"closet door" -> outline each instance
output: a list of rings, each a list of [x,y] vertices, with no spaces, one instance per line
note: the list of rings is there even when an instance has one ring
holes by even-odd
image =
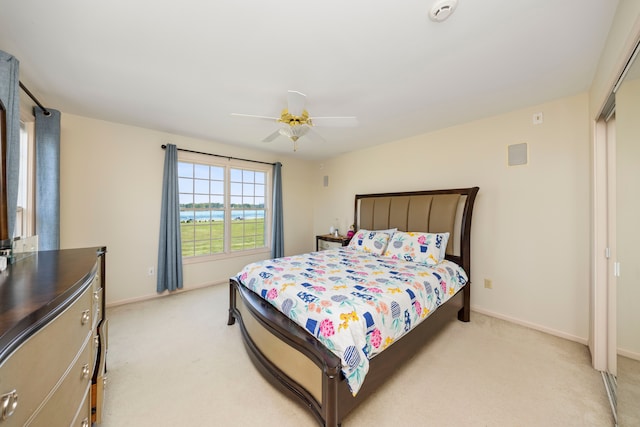
[[[617,304],[617,409],[619,426],[640,426],[640,347],[640,180],[640,61],[637,57],[615,93],[616,109],[616,177],[615,205],[616,217],[616,260],[619,264],[616,272]]]

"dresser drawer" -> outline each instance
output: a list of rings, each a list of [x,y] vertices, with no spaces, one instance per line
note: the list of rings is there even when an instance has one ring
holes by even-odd
[[[86,398],[89,394],[92,373],[91,368],[93,364],[90,361],[91,349],[89,336],[81,353],[56,391],[43,407],[36,415],[28,426],[33,427],[70,426],[78,413],[83,410],[86,414],[86,404],[78,406],[78,402],[84,402],[82,397]]]
[[[91,401],[89,393],[84,397],[84,400],[81,405],[80,409],[74,420],[71,424],[71,427],[91,427]]]
[[[2,427],[21,426],[36,412],[66,373],[79,351],[91,335],[91,314],[93,294],[89,285],[79,298],[46,326],[38,331],[9,356],[0,367],[0,395],[16,390],[18,397],[18,403],[13,414],[2,422]],[[90,352],[89,346],[84,350]]]

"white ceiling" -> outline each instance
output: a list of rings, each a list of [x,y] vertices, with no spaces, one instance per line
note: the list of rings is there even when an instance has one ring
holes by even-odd
[[[67,113],[150,128],[229,144],[291,154],[292,142],[281,136],[269,144],[260,141],[278,128],[278,124],[231,117],[233,112],[277,117],[286,106],[287,90],[296,90],[307,94],[307,109],[312,116],[358,116],[358,128],[315,128],[326,141],[322,144],[302,137],[296,156],[306,159],[320,159],[583,92],[590,87],[618,0],[460,0],[454,14],[444,23],[431,22],[427,13],[436,0],[373,1],[363,0],[284,1],[280,0],[113,0],[106,2],[87,0],[0,0],[0,48],[20,59],[20,79],[48,107]]]

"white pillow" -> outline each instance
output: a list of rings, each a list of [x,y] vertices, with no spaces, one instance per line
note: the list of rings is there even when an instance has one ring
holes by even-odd
[[[396,232],[391,240],[388,244],[383,256],[424,264],[431,266],[441,263],[445,256],[449,233],[433,233],[411,232]]]
[[[390,237],[388,233],[361,229],[356,232],[349,243],[349,247],[353,248],[353,249],[377,255],[381,255],[385,250]]]
[[[384,233],[388,234],[391,237],[389,238],[393,237],[394,233],[398,231],[398,229],[396,228],[389,228],[391,229],[379,230],[372,230],[372,231]]]

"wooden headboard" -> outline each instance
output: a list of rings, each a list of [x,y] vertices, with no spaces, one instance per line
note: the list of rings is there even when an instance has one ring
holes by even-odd
[[[377,230],[393,228],[403,231],[441,233],[449,231],[450,235],[446,250],[447,258],[461,265],[470,276],[470,235],[472,212],[475,199],[479,186],[470,188],[390,193],[355,195],[354,223],[357,229]]]

